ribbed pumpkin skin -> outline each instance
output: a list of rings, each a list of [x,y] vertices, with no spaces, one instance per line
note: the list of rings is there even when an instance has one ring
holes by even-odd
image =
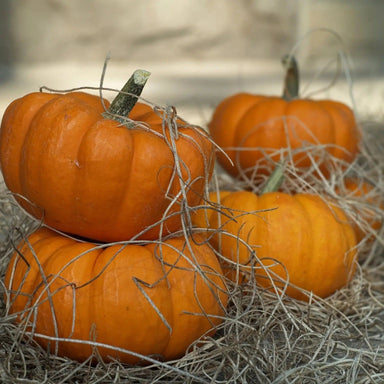
[[[248,263],[250,255],[248,248],[237,240],[237,236],[252,246],[265,267],[276,263],[269,258],[276,259],[284,265],[289,274],[289,280],[292,284],[312,292],[321,297],[326,297],[347,284],[354,275],[356,252],[356,239],[354,231],[342,210],[334,206],[330,208],[319,196],[308,194],[290,195],[278,192],[266,193],[260,196],[247,191],[239,191],[231,193],[220,191],[221,212],[210,210],[206,214],[200,209],[194,219],[195,225],[201,228],[220,229],[224,232],[215,235],[210,238],[211,244],[227,258],[244,265]],[[256,280],[262,287],[270,287],[271,283],[262,268],[257,268]],[[305,301],[307,296],[293,287],[288,287],[286,292],[289,296]],[[267,268],[286,280],[286,271],[279,265]],[[217,192],[211,192],[212,199],[217,201]],[[227,270],[228,275],[234,277],[233,273]],[[240,271],[246,271],[241,266]],[[277,283],[281,288],[283,283]],[[228,214],[234,217],[229,219]]]
[[[62,95],[39,93],[32,93],[12,102],[4,114],[0,134],[0,163],[6,184],[10,191],[22,196],[17,200],[26,210],[49,225],[62,231],[98,241],[116,241],[127,240],[162,219],[164,213],[171,215],[181,209],[178,201],[170,208],[170,203],[180,190],[180,179],[174,174],[175,160],[169,145],[169,129],[166,127],[166,140],[162,134],[162,118],[147,105],[138,102],[129,115],[130,119],[143,122],[151,128],[152,132],[142,127],[128,128],[113,120],[102,118],[104,108],[99,97],[79,92]],[[186,185],[188,205],[193,206],[199,204],[205,183],[210,178],[214,163],[212,145],[202,130],[179,126],[179,137],[175,142],[180,161],[182,177]],[[163,232],[167,235],[181,228],[180,215],[175,215],[166,221]],[[142,234],[141,239],[156,239],[159,235],[159,226]]]
[[[175,238],[163,243],[161,250],[162,262],[160,258],[160,249],[155,245],[115,245],[102,249],[95,249],[93,244],[80,242],[59,235],[47,229],[41,229],[29,236],[29,242],[38,259],[48,284],[43,283],[41,272],[30,248],[23,242],[19,247],[25,260],[15,253],[10,262],[5,279],[5,285],[10,291],[11,313],[17,313],[38,304],[36,315],[31,311],[17,317],[20,320],[29,314],[31,322],[35,324],[34,332],[50,336],[86,340],[91,340],[126,349],[145,355],[159,354],[166,360],[182,356],[190,344],[221,321],[216,317],[208,318],[200,314],[204,311],[211,316],[222,315],[227,300],[219,262],[211,249],[206,245],[198,246],[191,242],[193,257],[189,251],[184,238]],[[57,354],[81,361],[89,357],[92,351],[89,346],[76,343],[60,342]],[[108,356],[119,358],[122,362],[135,363],[139,360],[131,355],[100,347],[99,352],[104,359],[108,360]],[[50,350],[54,352],[56,343],[42,338],[36,338],[39,343],[45,347],[50,343]],[[172,328],[172,333],[155,310],[154,305]],[[198,268],[206,273],[207,279],[203,279],[199,273]],[[51,293],[52,307],[47,298],[47,289]],[[138,286],[148,295],[153,305],[145,297]]]
[[[287,101],[282,98],[243,93],[239,93],[225,99],[216,107],[209,125],[209,130],[213,139],[227,154],[235,165],[232,165],[223,153],[218,152],[218,161],[228,172],[235,176],[239,175],[239,167],[244,170],[255,166],[256,162],[261,166],[268,164],[263,159],[266,153],[270,155],[275,162],[280,160],[278,155],[272,155],[277,149],[290,147],[294,150],[309,144],[325,144],[330,145],[327,150],[332,156],[350,163],[357,155],[360,138],[360,134],[352,110],[344,104],[336,101],[324,100],[295,99],[291,101]],[[297,153],[292,157],[297,167],[307,167],[311,165],[311,159],[304,153]],[[259,172],[265,172],[262,167]]]

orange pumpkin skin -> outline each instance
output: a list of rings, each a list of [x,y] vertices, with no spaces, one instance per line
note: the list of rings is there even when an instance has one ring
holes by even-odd
[[[222,195],[221,202],[222,208],[220,213],[214,211],[204,217],[200,211],[195,222],[199,227],[208,218],[208,226],[212,231],[220,227],[223,232],[218,232],[210,238],[211,244],[229,260],[240,265],[240,274],[245,276],[250,257],[250,252],[247,246],[238,241],[238,237],[254,249],[263,266],[268,267],[268,271],[275,273],[285,282],[289,273],[289,283],[325,298],[348,283],[354,275],[356,252],[356,239],[354,231],[342,210],[335,206],[330,206],[317,195],[305,194],[291,195],[279,192],[266,193],[259,196],[247,191],[238,191]],[[271,288],[271,282],[264,269],[257,265],[255,272],[256,282],[263,287]],[[286,294],[296,299],[307,300],[307,295],[292,286],[288,286]],[[235,278],[235,272],[228,265],[224,266],[229,277]],[[284,284],[276,281],[276,285],[282,288]],[[272,259],[278,260],[286,269],[279,265]],[[211,192],[215,198],[217,192]]]
[[[116,245],[96,250],[93,243],[82,243],[44,228],[33,233],[29,238],[29,246],[23,241],[18,248],[24,258],[15,253],[10,261],[5,278],[5,285],[9,291],[10,313],[18,313],[17,321],[24,321],[28,316],[34,333],[49,336],[99,342],[146,355],[158,355],[167,360],[179,357],[184,354],[189,345],[222,321],[217,317],[223,315],[227,299],[219,262],[208,245],[198,246],[191,242],[192,256],[184,238],[174,238],[161,245]],[[87,359],[93,351],[89,345],[59,341],[57,354],[81,361]],[[138,363],[138,357],[108,348],[100,347],[99,352],[103,359],[117,358],[126,363]],[[56,342],[36,336],[36,340],[45,348],[50,343],[50,351],[55,351]],[[206,273],[207,280],[200,275],[199,268]],[[36,311],[30,309],[35,305]],[[42,277],[43,272],[47,282]],[[31,331],[31,325],[26,330]]]
[[[337,188],[336,192],[346,198],[355,200],[366,205],[356,206],[355,209],[355,214],[357,218],[362,217],[365,222],[370,226],[373,232],[377,234],[382,225],[382,217],[369,206],[376,207],[382,211],[384,210],[384,203],[381,195],[374,193],[374,186],[367,182],[350,177],[344,180],[343,188]],[[369,234],[365,229],[358,225],[356,218],[351,220],[351,224],[354,228],[356,233],[357,239],[359,242],[366,238],[370,240],[374,240],[374,233]]]
[[[305,145],[312,144],[328,145],[327,152],[336,158],[350,163],[357,154],[359,149],[360,135],[352,110],[344,104],[336,101],[324,100],[294,99],[290,101],[277,97],[239,93],[225,99],[216,107],[209,125],[209,130],[213,139],[226,153],[233,162],[233,165],[224,154],[217,152],[217,158],[219,163],[230,173],[235,176],[239,175],[241,169],[246,172],[257,164],[259,173],[269,174],[267,165],[272,163],[266,160],[266,155],[271,156],[271,161],[280,161],[280,155],[275,153],[279,148],[304,149],[293,154],[293,160],[296,167],[307,167],[311,165],[311,160],[305,150]],[[319,168],[326,174],[325,165]],[[312,154],[315,159],[317,154]]]
[[[204,191],[204,186],[211,175],[214,164],[214,154],[211,143],[202,129],[186,126],[178,121],[178,138],[174,140],[179,159],[182,181],[174,174],[175,159],[169,144],[171,131],[167,126],[163,135],[162,118],[148,105],[137,103],[129,115],[130,119],[144,124],[129,128],[111,119],[103,118],[101,114],[105,111],[99,97],[79,92],[66,94],[32,93],[12,102],[3,116],[0,134],[0,163],[5,182],[10,191],[16,194],[18,202],[30,213],[56,229],[97,241],[116,241],[127,240],[145,230],[140,239],[155,239],[159,237],[160,227],[145,229],[162,219],[165,214],[170,217],[163,225],[163,235],[180,229],[180,196],[172,203],[184,184],[188,205],[193,206],[199,204]]]

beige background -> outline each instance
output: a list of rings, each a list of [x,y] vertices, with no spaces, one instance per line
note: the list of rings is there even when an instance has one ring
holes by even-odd
[[[82,86],[98,86],[104,60],[109,53],[111,57],[105,79],[105,86],[119,88],[134,69],[141,67],[151,71],[152,75],[143,95],[155,103],[176,105],[180,114],[198,124],[205,125],[213,108],[223,97],[240,90],[262,93],[280,94],[283,74],[279,58],[294,47],[303,73],[302,96],[335,97],[351,105],[361,114],[381,119],[382,115],[381,103],[384,90],[384,25],[382,21],[384,14],[384,1],[380,0],[144,0],[0,0],[0,115],[13,98],[38,89],[42,85],[60,89]],[[337,71],[336,58],[342,58],[345,66],[341,68],[337,83],[323,91]]]

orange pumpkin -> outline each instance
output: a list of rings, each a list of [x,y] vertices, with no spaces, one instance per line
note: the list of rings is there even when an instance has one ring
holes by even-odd
[[[356,178],[348,177],[343,181],[343,185],[337,188],[336,192],[344,198],[353,200],[359,204],[354,205],[353,213],[354,217],[351,219],[351,223],[355,230],[358,241],[360,241],[366,238],[373,240],[374,238],[374,233],[378,233],[382,225],[382,213],[384,210],[384,202],[381,193],[377,193],[373,185],[363,180],[360,180]],[[358,221],[360,220],[364,221],[359,225]]]
[[[161,228],[156,224],[165,216],[169,217],[162,225],[162,234],[171,233],[181,228],[180,213],[181,190],[190,206],[199,205],[206,183],[211,175],[214,163],[214,152],[210,141],[203,129],[191,126],[177,119],[177,124],[169,126],[163,122],[163,114],[142,103],[136,103],[137,97],[125,93],[138,92],[138,85],[131,80],[140,78],[136,72],[106,112],[100,97],[80,92],[62,94],[32,93],[12,102],[7,109],[3,117],[0,134],[0,163],[6,185],[25,209],[37,218],[42,218],[47,225],[62,231],[98,241],[118,241],[130,239],[143,231],[140,239],[157,239]],[[104,100],[106,108],[110,104]],[[125,118],[129,113],[129,121]]]
[[[259,173],[270,174],[270,165],[277,161],[281,160],[279,150],[283,148],[291,148],[293,162],[298,169],[310,166],[313,162],[308,154],[310,150],[307,144],[327,146],[327,153],[337,159],[347,162],[351,162],[359,151],[360,133],[356,123],[353,111],[345,104],[331,100],[316,100],[298,98],[298,70],[296,61],[291,57],[284,60],[287,66],[287,72],[283,97],[268,96],[245,93],[235,94],[221,101],[215,110],[209,124],[209,130],[213,139],[225,152],[227,156],[219,151],[217,155],[218,161],[231,175],[238,176],[243,170],[249,177],[256,166]],[[312,151],[311,155],[318,163],[322,172],[327,174],[327,163],[321,155]]]
[[[185,238],[173,238],[161,244],[133,245],[115,245],[103,248],[63,236],[45,228],[32,233],[27,242],[22,242],[10,261],[5,278],[5,285],[9,291],[10,312],[18,314],[17,319],[24,322],[27,331],[33,332],[37,341],[43,346],[64,356],[82,361],[88,358],[92,352],[91,345],[67,341],[53,341],[42,336],[66,338],[77,340],[91,341],[129,350],[146,356],[157,355],[165,359],[177,358],[184,354],[189,345],[207,332],[214,334],[214,327],[221,322],[219,316],[223,315],[227,299],[220,265],[214,253],[208,245],[197,245],[191,241],[187,243]],[[104,359],[117,358],[123,362],[136,363],[139,357],[101,346],[98,351]]]
[[[236,278],[236,270],[239,269],[241,281],[249,272],[252,249],[261,263],[254,268],[257,283],[263,287],[271,287],[271,278],[275,280],[276,286],[283,288],[288,278],[291,285],[286,288],[287,295],[302,300],[307,300],[307,295],[295,287],[310,291],[323,298],[328,296],[347,284],[354,275],[356,260],[356,238],[352,226],[348,224],[345,213],[339,208],[324,201],[319,195],[303,194],[290,195],[280,192],[268,192],[259,196],[249,191],[239,191],[233,192],[219,191],[221,210],[211,209],[196,211],[193,221],[197,227],[208,228],[207,235],[212,245],[229,261],[224,264],[225,272],[232,279]],[[211,192],[212,199],[217,201],[217,192]]]

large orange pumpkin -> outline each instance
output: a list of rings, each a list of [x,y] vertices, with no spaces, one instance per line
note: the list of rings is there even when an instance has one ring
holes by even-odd
[[[24,322],[25,329],[33,333],[41,345],[60,355],[79,360],[87,359],[93,353],[90,344],[76,343],[76,340],[91,341],[129,350],[135,353],[168,359],[177,358],[184,354],[190,344],[208,332],[221,322],[220,317],[224,312],[227,300],[221,267],[212,249],[207,245],[198,245],[183,238],[173,238],[161,244],[133,245],[115,245],[98,249],[91,243],[77,241],[44,228],[37,231],[19,245],[9,264],[5,279],[5,285],[9,291],[10,312],[18,314],[17,319]],[[139,357],[101,346],[99,353],[105,359],[112,357],[128,363],[137,363]],[[52,341],[54,337],[74,339],[74,341]]]
[[[287,72],[283,97],[269,96],[246,93],[239,93],[231,96],[220,102],[214,112],[209,125],[209,130],[216,143],[225,151],[226,155],[218,151],[218,162],[232,175],[237,176],[244,171],[249,177],[256,166],[258,173],[269,174],[272,163],[281,160],[279,150],[283,148],[291,148],[293,162],[298,169],[309,167],[312,163],[311,156],[320,165],[320,169],[326,174],[328,163],[322,156],[326,153],[341,161],[351,162],[359,151],[360,133],[356,123],[353,111],[345,104],[331,100],[315,100],[298,98],[298,73],[297,64],[293,57],[286,58]],[[317,151],[312,151],[310,158],[308,154],[310,150],[309,145],[327,146],[327,152]]]
[[[239,279],[237,273],[240,272],[240,281],[249,273],[252,249],[262,264],[255,265],[255,275],[257,283],[263,287],[271,287],[271,279],[275,279],[276,286],[283,288],[288,278],[291,285],[286,288],[287,295],[302,300],[307,300],[307,295],[295,287],[310,291],[321,297],[326,297],[347,284],[354,275],[356,260],[356,239],[354,231],[345,214],[340,208],[324,201],[320,196],[304,193],[293,195],[280,192],[268,192],[259,196],[249,191],[239,191],[234,192],[222,191],[211,193],[211,199],[215,204],[210,208],[198,210],[194,215],[194,224],[200,228],[208,228],[206,236],[214,247],[229,261],[223,264],[229,277]]]
[[[11,102],[3,117],[0,134],[0,163],[6,185],[25,209],[48,225],[60,230],[97,241],[113,241],[128,240],[144,230],[141,239],[158,239],[160,229],[158,225],[150,228],[165,216],[170,217],[163,223],[162,230],[164,235],[180,229],[180,204],[183,193],[189,206],[199,204],[214,164],[214,154],[211,143],[203,129],[191,126],[174,117],[175,124],[168,125],[162,118],[164,114],[143,103],[136,103],[137,99],[126,92],[140,93],[137,89],[144,76],[139,77],[137,71],[106,112],[100,97],[80,92],[73,92],[65,94],[33,93]],[[110,104],[104,100],[106,108]],[[129,114],[129,122],[125,117]]]

